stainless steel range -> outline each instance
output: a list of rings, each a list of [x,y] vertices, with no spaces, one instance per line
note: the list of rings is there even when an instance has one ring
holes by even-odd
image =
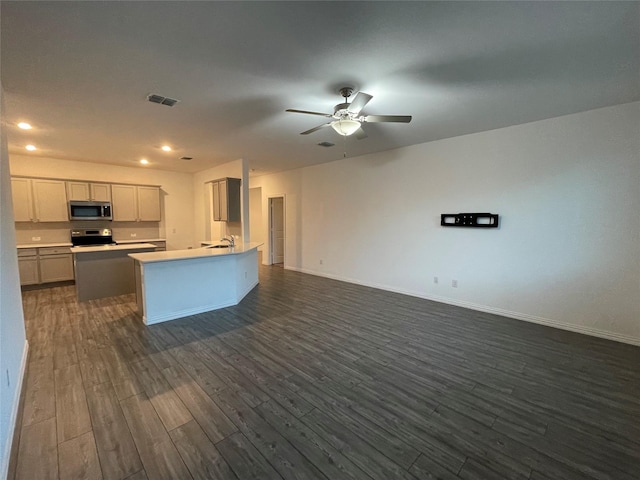
[[[89,246],[95,246],[115,244],[113,241],[112,230],[108,228],[102,229],[77,229],[71,230],[71,241],[74,247]]]

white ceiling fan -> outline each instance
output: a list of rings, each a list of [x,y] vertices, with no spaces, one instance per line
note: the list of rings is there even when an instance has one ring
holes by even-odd
[[[306,135],[327,127],[331,127],[339,134],[343,136],[356,135],[354,136],[359,139],[368,137],[362,128],[362,123],[366,122],[373,123],[389,122],[408,123],[412,120],[412,116],[388,115],[360,115],[361,111],[373,97],[363,92],[358,92],[351,103],[348,103],[348,99],[352,94],[354,89],[351,87],[343,87],[339,91],[345,102],[335,105],[333,114],[322,113],[295,109],[287,109],[286,112],[291,112],[322,116],[333,119],[330,123],[323,124],[301,133],[302,135]]]

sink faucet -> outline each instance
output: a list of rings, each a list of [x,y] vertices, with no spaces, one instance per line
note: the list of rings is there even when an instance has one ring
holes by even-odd
[[[228,237],[224,237],[220,240],[221,242],[226,241],[230,243],[228,244],[232,247],[236,246],[235,245],[235,241],[233,236],[231,235]]]

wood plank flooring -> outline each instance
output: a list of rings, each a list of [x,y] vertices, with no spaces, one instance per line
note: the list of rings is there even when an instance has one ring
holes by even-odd
[[[30,350],[20,441],[15,469],[15,479],[332,479],[425,479],[638,480],[640,472],[640,348],[273,267],[260,267],[260,284],[237,306],[146,328],[136,315],[134,295],[77,303],[73,285],[25,292],[23,298]]]

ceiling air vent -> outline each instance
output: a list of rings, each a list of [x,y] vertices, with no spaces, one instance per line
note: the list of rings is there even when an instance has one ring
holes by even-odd
[[[184,156],[179,158],[182,160],[192,160],[193,158],[194,157]]]
[[[325,141],[317,144],[318,146],[327,147],[327,148],[330,147],[334,146],[336,144],[329,142]]]
[[[147,98],[149,102],[165,105],[172,107],[173,106],[180,101],[179,100],[174,99],[155,94],[150,94]]]

